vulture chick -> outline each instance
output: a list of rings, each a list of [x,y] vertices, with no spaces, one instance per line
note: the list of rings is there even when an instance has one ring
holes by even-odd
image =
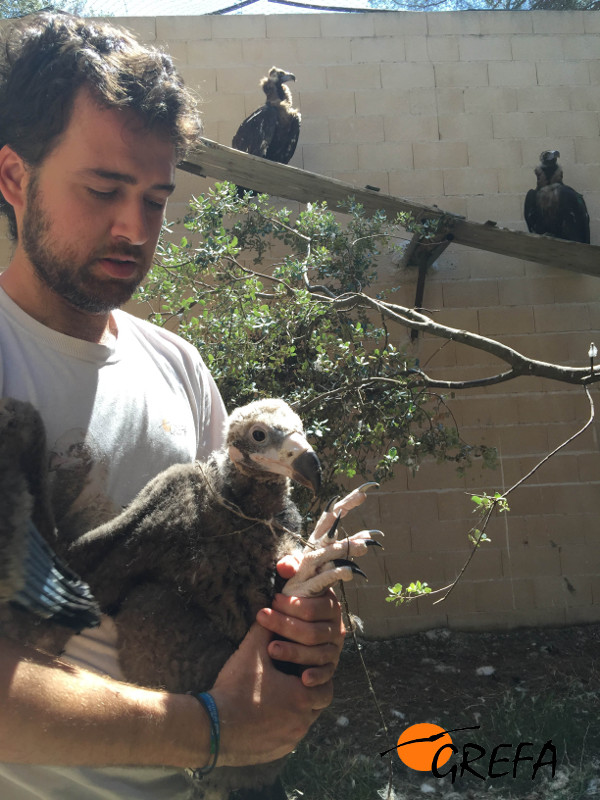
[[[284,555],[297,552],[301,566],[297,575],[283,588],[290,594],[316,595],[340,579],[348,580],[358,568],[347,558],[365,553],[373,532],[365,531],[338,542],[330,522],[364,500],[364,492],[356,490],[323,515],[303,551],[300,542],[301,517],[290,496],[290,478],[316,491],[320,482],[320,462],[305,438],[299,417],[281,400],[260,400],[233,412],[228,419],[225,446],[205,461],[173,466],[154,478],[119,516],[70,543],[67,560],[89,583],[102,609],[113,617],[117,628],[120,667],[129,681],[174,692],[199,692],[209,688],[252,624],[259,608],[270,605],[275,589],[277,559]],[[286,797],[277,777],[283,760],[270,764],[237,768],[222,767],[199,780],[192,778],[195,797],[226,798],[231,789],[259,791],[262,798]],[[45,455],[30,453],[21,460],[35,475],[45,469]],[[33,410],[26,404],[19,404],[29,416]]]
[[[242,122],[232,140],[232,148],[276,162],[287,164],[293,156],[298,142],[301,117],[300,113],[292,107],[292,94],[285,82],[295,81],[295,75],[273,66],[267,75],[259,83],[266,96],[266,102]],[[244,187],[238,187],[238,193],[243,195]]]
[[[30,455],[42,461],[45,457],[45,432],[42,422],[31,406],[23,408],[25,419],[14,411],[21,405],[10,399],[2,399],[0,403],[0,482],[3,511],[0,515],[0,605],[8,604],[22,611],[2,615],[7,631],[19,636],[22,622],[27,629],[34,622],[39,636],[43,619],[78,632],[84,628],[98,625],[100,620],[99,609],[87,585],[64,564],[49,545],[55,539],[55,530],[49,508],[45,469],[40,470],[31,483],[27,478],[29,471],[23,460]],[[22,610],[35,617],[28,620]],[[44,532],[46,539],[39,533],[38,524]]]
[[[537,180],[537,187],[528,191],[524,205],[524,215],[529,231],[538,234],[548,234],[555,237],[590,244],[589,216],[583,196],[572,188],[563,183],[563,172],[557,161],[560,155],[557,150],[543,151],[540,156],[540,163],[535,169]]]

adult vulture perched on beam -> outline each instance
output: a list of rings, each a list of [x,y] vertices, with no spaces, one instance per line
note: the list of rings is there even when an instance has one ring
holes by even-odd
[[[290,496],[290,479],[317,490],[321,473],[318,458],[306,440],[299,417],[282,400],[262,400],[236,410],[228,418],[224,447],[205,461],[173,466],[153,479],[121,514],[66,546],[67,560],[88,582],[102,610],[114,618],[118,634],[119,664],[127,681],[174,692],[201,692],[211,687],[225,661],[233,653],[252,624],[259,609],[270,604],[275,590],[276,563],[283,554],[296,553],[301,567],[282,589],[287,595],[317,595],[340,579],[349,580],[358,569],[350,559],[367,551],[373,531],[364,531],[337,542],[333,521],[364,500],[364,491],[356,490],[323,514],[305,548],[301,548],[301,517]],[[27,518],[34,508],[36,526],[51,538],[55,534],[45,487],[47,464],[42,423],[36,411],[28,404],[6,398],[0,402],[0,475],[7,479],[9,462],[21,480],[19,516]],[[226,799],[234,789],[237,797],[282,800],[286,797],[278,777],[281,761],[242,768],[221,767],[199,780],[192,776],[194,798]],[[36,629],[33,625],[21,636],[36,643]],[[15,459],[20,443],[26,449]],[[0,497],[5,497],[5,486],[0,484]]]
[[[571,187],[563,184],[563,172],[557,161],[561,154],[555,150],[541,152],[540,163],[535,169],[537,180],[537,187],[528,191],[524,205],[524,215],[529,231],[538,234],[548,234],[555,237],[590,244],[590,236],[589,217],[583,196]]]
[[[260,84],[266,96],[266,102],[242,122],[232,140],[232,148],[276,162],[287,164],[294,154],[299,137],[301,114],[292,107],[292,94],[285,82],[295,81],[295,75],[291,73],[273,66],[267,75],[261,79]],[[240,195],[245,190],[240,186]]]

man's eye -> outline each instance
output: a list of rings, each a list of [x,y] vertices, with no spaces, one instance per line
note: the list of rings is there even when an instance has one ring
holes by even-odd
[[[98,190],[88,187],[88,192],[93,196],[102,199],[110,199],[116,194],[116,190],[102,191]]]
[[[159,201],[148,198],[146,201],[147,205],[154,210],[161,211],[161,212],[165,209],[166,201]]]

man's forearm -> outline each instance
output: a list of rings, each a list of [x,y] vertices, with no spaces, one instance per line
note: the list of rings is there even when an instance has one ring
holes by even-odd
[[[201,704],[191,696],[153,691],[118,682],[71,666],[5,639],[0,639],[0,761],[71,766],[159,765],[177,767],[202,766],[209,761],[210,725]]]

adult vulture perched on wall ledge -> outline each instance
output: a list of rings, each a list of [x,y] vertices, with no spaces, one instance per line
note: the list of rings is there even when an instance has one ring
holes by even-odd
[[[180,693],[210,689],[224,663],[239,645],[261,608],[271,604],[276,584],[276,562],[283,556],[294,552],[301,566],[281,590],[288,595],[315,596],[340,579],[349,580],[359,570],[350,559],[366,553],[373,531],[363,531],[339,542],[335,533],[338,513],[342,515],[365,499],[365,492],[357,489],[322,515],[306,545],[300,537],[301,517],[290,496],[290,479],[317,490],[321,474],[319,461],[304,435],[301,420],[283,400],[261,400],[235,410],[228,419],[224,447],[203,462],[174,465],[153,479],[120,515],[58,550],[88,583],[103,612],[112,615],[117,629],[119,664],[129,682]],[[1,517],[8,522],[0,527],[0,556],[13,550],[9,521],[31,518],[57,548],[61,540],[53,525],[46,486],[47,468],[44,428],[37,412],[28,403],[0,398],[0,497],[9,502]],[[231,790],[240,790],[236,797],[275,800],[286,798],[278,778],[282,762],[239,768],[220,767],[191,786],[195,798],[227,798]],[[38,644],[40,628],[31,614],[23,614],[26,628],[11,634]]]
[[[538,234],[547,234],[555,237],[590,244],[590,236],[589,217],[583,196],[571,187],[564,184],[562,168],[556,163],[561,154],[556,150],[543,151],[540,156],[540,164],[534,169],[537,179],[537,187],[528,191],[524,206],[524,215],[529,231]]]
[[[291,73],[273,66],[267,75],[261,79],[260,85],[266,96],[266,102],[242,122],[232,140],[232,148],[276,162],[287,164],[294,154],[299,137],[301,114],[292,107],[292,94],[285,82],[295,81],[295,75]],[[240,186],[240,195],[244,190]]]

